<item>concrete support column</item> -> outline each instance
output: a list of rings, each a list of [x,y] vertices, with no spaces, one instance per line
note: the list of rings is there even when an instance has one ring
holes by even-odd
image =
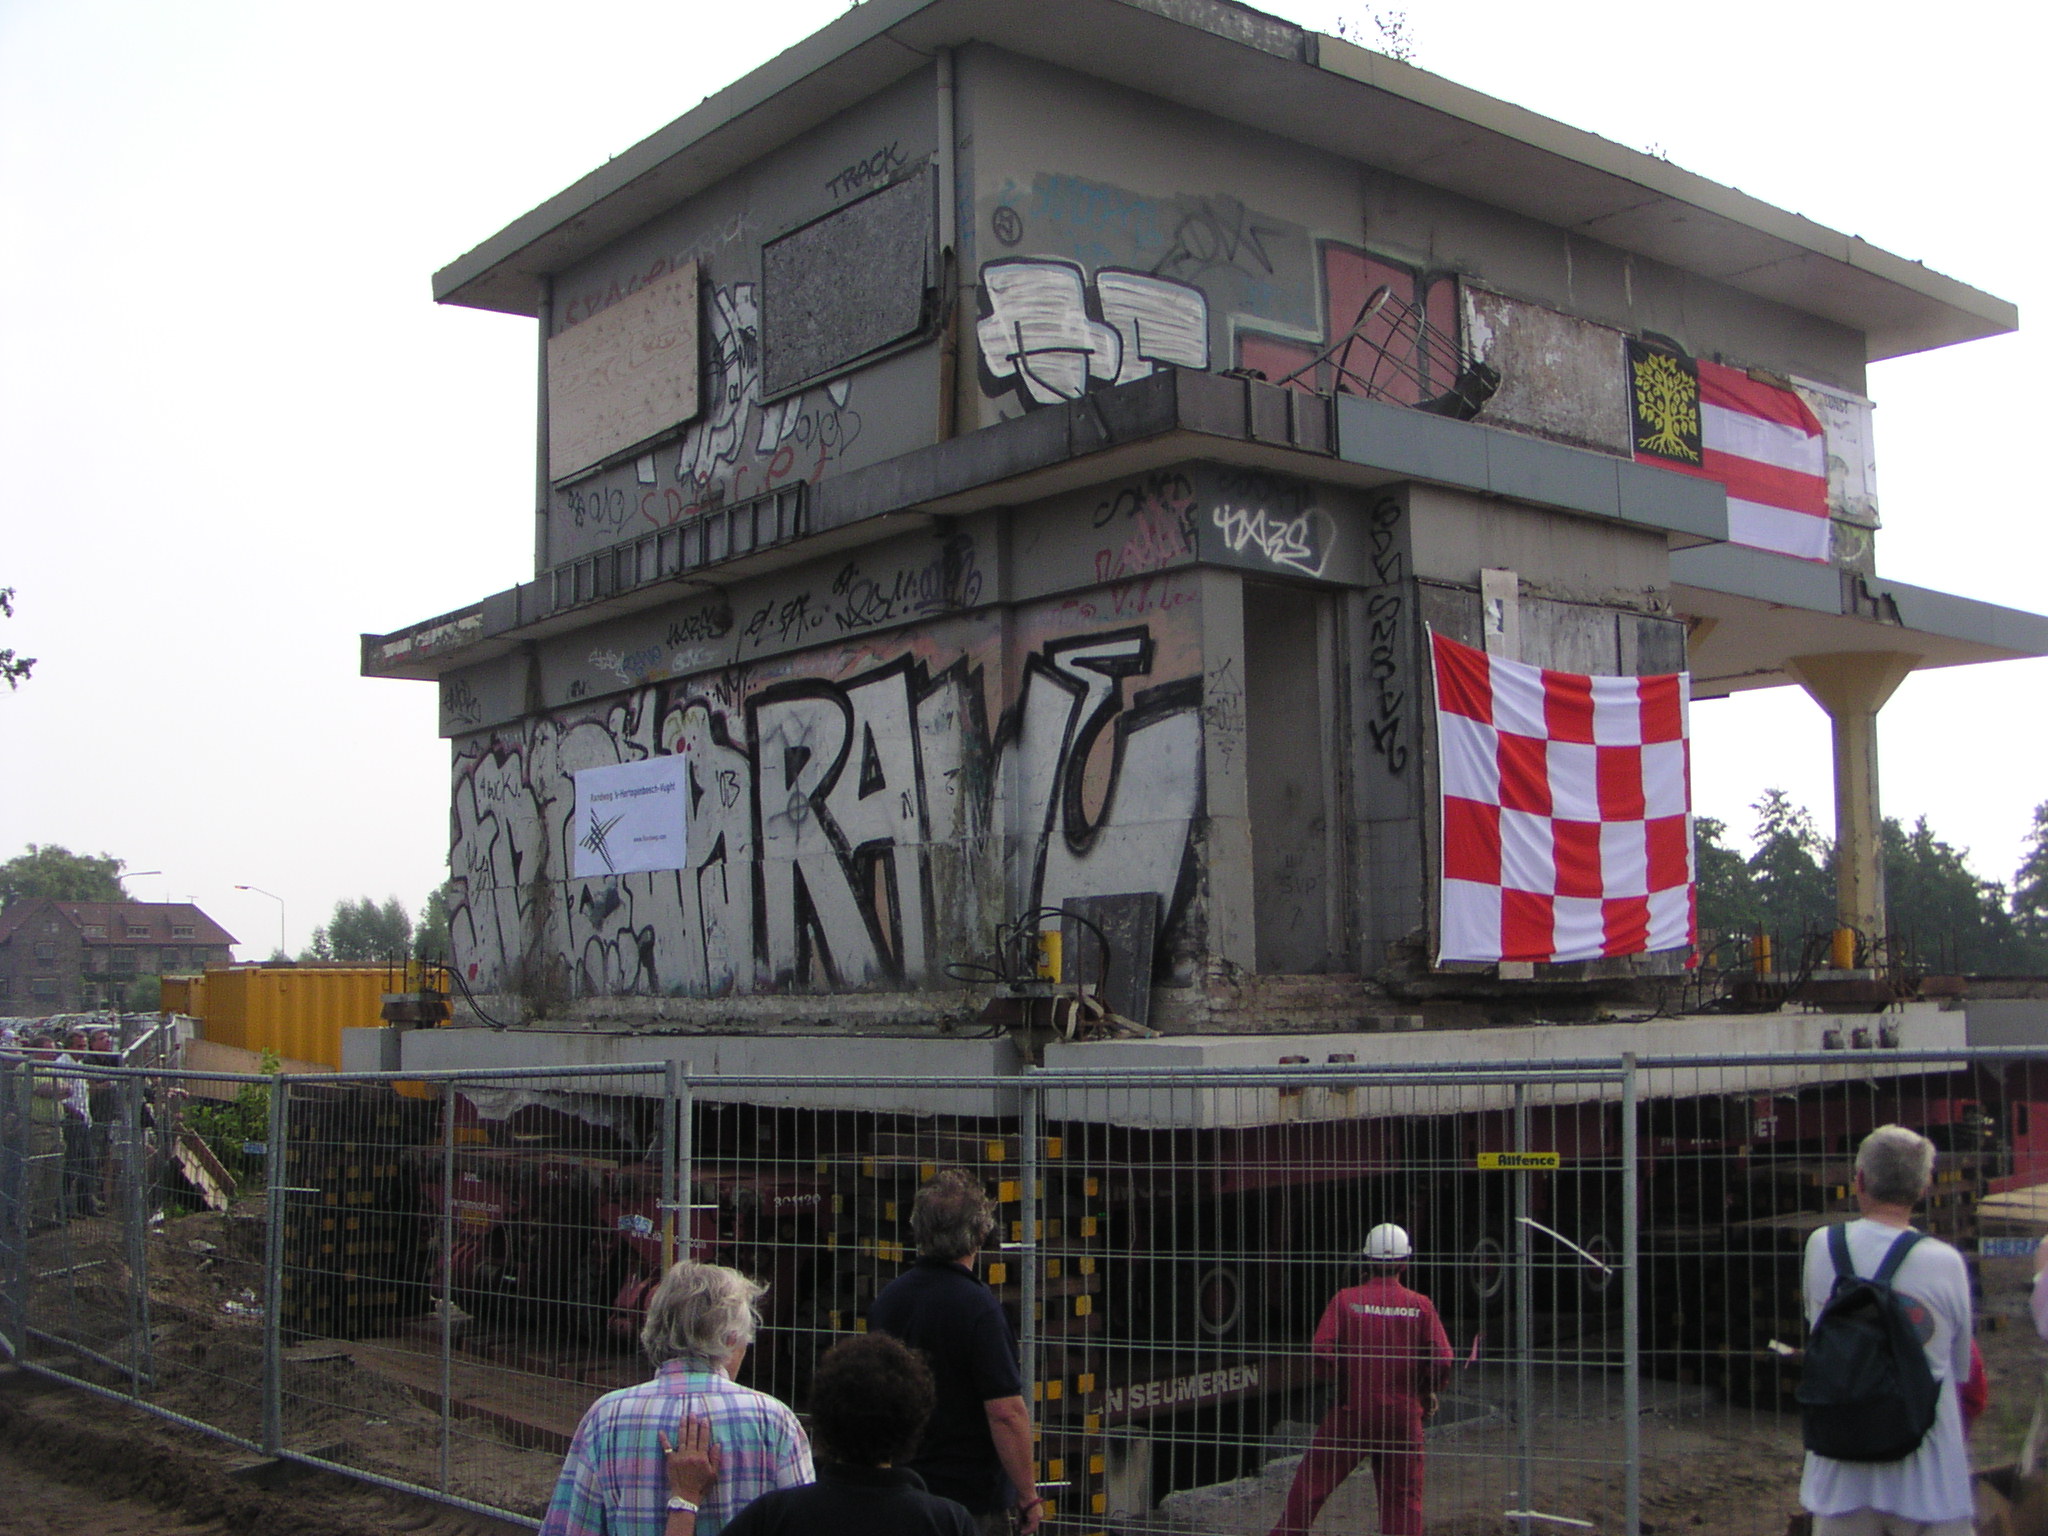
[[[1838,923],[1856,930],[1874,945],[1886,931],[1876,727],[1877,713],[1921,657],[1901,652],[1863,652],[1790,657],[1785,668],[1830,716],[1833,731]]]
[[[1201,595],[1205,793],[1204,840],[1209,953],[1251,972],[1257,969],[1257,923],[1249,787],[1243,580],[1237,572],[1202,566],[1196,573]]]

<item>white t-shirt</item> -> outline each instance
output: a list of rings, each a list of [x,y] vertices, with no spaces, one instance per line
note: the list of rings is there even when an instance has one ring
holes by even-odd
[[[64,1098],[69,1113],[76,1119],[89,1126],[92,1121],[90,1106],[88,1081],[82,1076],[65,1075],[59,1079],[65,1090]],[[53,1064],[62,1067],[78,1066],[77,1061],[66,1052],[60,1052]]]
[[[1815,1515],[1845,1515],[1867,1508],[1923,1523],[1973,1518],[1971,1475],[1958,1394],[1970,1371],[1972,1313],[1968,1273],[1961,1253],[1938,1239],[1924,1236],[1907,1255],[1892,1282],[1894,1289],[1921,1305],[1929,1322],[1924,1341],[1933,1375],[1940,1386],[1936,1423],[1914,1453],[1901,1461],[1882,1463],[1844,1462],[1807,1453],[1801,1486],[1801,1504]],[[1809,1325],[1817,1318],[1834,1287],[1835,1271],[1825,1227],[1811,1235],[1805,1252],[1804,1293]],[[1872,1277],[1902,1229],[1861,1218],[1847,1225],[1850,1254],[1857,1274]]]

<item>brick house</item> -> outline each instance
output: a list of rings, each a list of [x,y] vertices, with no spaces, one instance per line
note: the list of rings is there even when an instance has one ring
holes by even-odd
[[[98,902],[29,899],[0,911],[0,1013],[18,1016],[42,1016],[91,1009],[119,1001],[115,990],[145,975],[201,970],[208,964],[228,964],[236,938],[192,903]]]

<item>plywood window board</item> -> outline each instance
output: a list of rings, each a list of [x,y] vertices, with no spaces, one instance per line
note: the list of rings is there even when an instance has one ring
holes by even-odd
[[[559,482],[694,418],[698,414],[700,370],[698,272],[694,263],[678,269],[548,340],[549,477]]]
[[[929,171],[919,171],[764,245],[762,317],[763,395],[771,399],[817,382],[920,332],[928,322],[927,289],[930,282],[934,181]]]

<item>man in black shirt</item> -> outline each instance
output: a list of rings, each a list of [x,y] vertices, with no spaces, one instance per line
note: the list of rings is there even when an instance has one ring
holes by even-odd
[[[934,1405],[934,1379],[922,1360],[897,1340],[879,1333],[843,1340],[823,1356],[813,1381],[810,1407],[819,1481],[813,1484],[771,1491],[750,1502],[726,1527],[726,1536],[804,1536],[829,1531],[835,1536],[976,1536],[977,1525],[961,1505],[928,1492],[915,1471],[894,1465],[915,1446]]]
[[[991,1205],[979,1182],[964,1169],[944,1169],[918,1192],[910,1220],[919,1260],[883,1290],[869,1309],[870,1326],[903,1341],[926,1356],[936,1383],[936,1407],[911,1464],[932,1491],[957,1501],[973,1514],[983,1536],[1034,1532],[1045,1512],[1035,1484],[1030,1416],[1024,1400],[1013,1332],[994,1293],[973,1273],[977,1249],[995,1223]]]

